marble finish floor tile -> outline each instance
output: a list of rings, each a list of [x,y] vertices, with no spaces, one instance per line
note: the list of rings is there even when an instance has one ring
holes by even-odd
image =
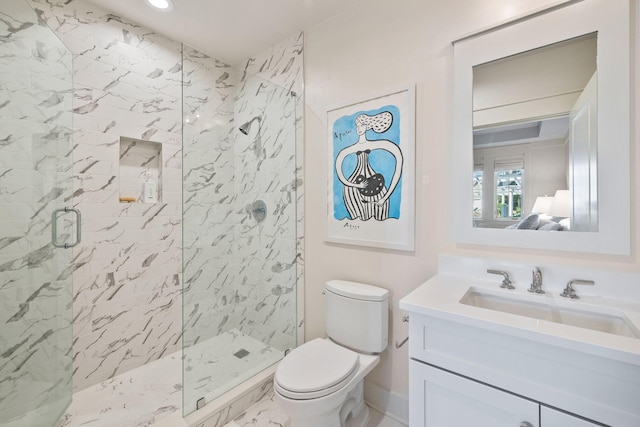
[[[124,427],[167,426],[178,427],[182,418],[182,390],[183,386],[182,357],[181,351],[137,368],[74,394],[72,403],[55,427]],[[224,381],[223,388],[228,389],[279,360],[281,353],[236,330],[232,330],[198,344],[187,351],[187,370],[196,374],[202,386],[197,389],[196,393],[211,392]],[[233,354],[243,349],[249,353],[240,358]]]
[[[233,421],[223,427],[272,427],[277,426],[288,427],[290,424],[288,417],[283,413],[275,399],[273,392],[269,392],[263,399],[252,406],[245,412]]]
[[[272,391],[262,400],[256,403],[238,418],[223,427],[290,427],[290,421],[282,411],[276,400]],[[408,427],[370,407],[370,418],[367,427]]]

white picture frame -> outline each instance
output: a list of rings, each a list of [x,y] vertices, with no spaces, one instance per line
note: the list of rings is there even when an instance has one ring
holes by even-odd
[[[414,250],[415,204],[415,85],[408,85],[373,96],[363,100],[343,104],[327,110],[327,179],[325,227],[325,239],[329,242],[410,251]]]

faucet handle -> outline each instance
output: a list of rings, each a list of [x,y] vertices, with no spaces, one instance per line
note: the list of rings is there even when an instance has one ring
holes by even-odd
[[[595,284],[595,282],[591,280],[573,279],[567,283],[566,287],[560,295],[560,296],[573,299],[579,299],[579,297],[576,293],[572,285],[589,285],[591,286]]]
[[[494,274],[502,275],[504,278],[500,287],[506,289],[515,289],[511,281],[508,273],[504,271],[489,269],[487,269],[487,273]]]
[[[528,291],[534,293],[540,294],[544,294],[545,292],[542,288],[542,274],[539,268],[535,267],[532,272],[532,282]]]

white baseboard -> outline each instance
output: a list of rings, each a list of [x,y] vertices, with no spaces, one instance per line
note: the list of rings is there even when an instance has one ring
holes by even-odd
[[[387,416],[408,426],[409,410],[408,397],[396,393],[385,389],[377,385],[365,380],[364,383],[364,390],[365,400],[370,406],[386,415]]]

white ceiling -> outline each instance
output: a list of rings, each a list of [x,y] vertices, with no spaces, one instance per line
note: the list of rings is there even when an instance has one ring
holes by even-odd
[[[249,57],[282,40],[354,5],[362,0],[173,0],[174,8],[171,12],[158,11],[148,6],[144,0],[87,0],[93,3],[174,40],[184,42],[216,58],[233,65],[238,64]]]

